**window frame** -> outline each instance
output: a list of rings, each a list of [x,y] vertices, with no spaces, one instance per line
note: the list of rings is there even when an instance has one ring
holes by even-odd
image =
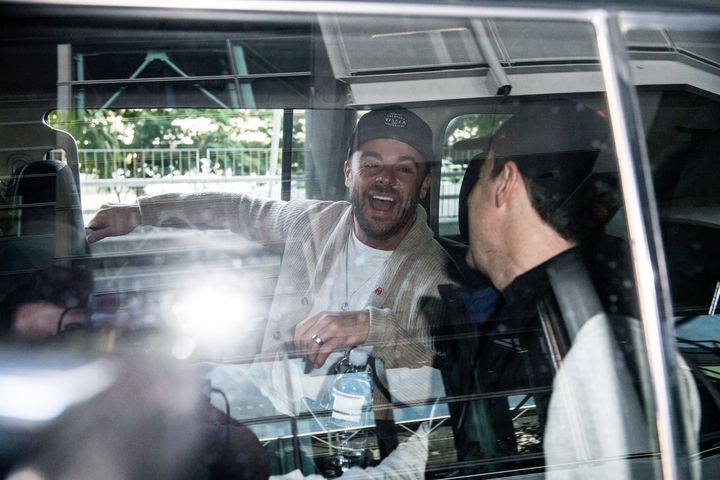
[[[693,29],[708,26],[716,27],[719,17],[698,14],[656,13],[586,9],[493,7],[474,4],[423,4],[415,6],[410,13],[404,3],[310,2],[239,2],[217,1],[201,7],[218,15],[227,14],[240,18],[244,12],[286,12],[299,14],[340,13],[390,15],[396,14],[458,17],[531,18],[563,19],[593,24],[600,55],[600,68],[606,90],[630,237],[630,241],[641,310],[641,317],[648,354],[657,412],[656,420],[660,443],[661,464],[664,478],[680,479],[689,476],[688,453],[683,451],[677,382],[677,365],[672,352],[673,326],[671,321],[673,317],[656,201],[649,170],[649,160],[642,130],[642,123],[636,90],[629,75],[631,65],[626,49],[625,33],[634,26],[666,25],[670,24]],[[195,14],[192,3],[183,1],[171,3],[156,0],[142,3],[144,11],[129,10],[139,15],[165,9],[180,17]],[[100,0],[42,1],[24,0],[11,3],[42,5],[46,8],[65,6],[71,14],[80,12],[85,7],[104,7],[107,3]],[[114,2],[117,7],[134,9],[141,4],[130,0]]]

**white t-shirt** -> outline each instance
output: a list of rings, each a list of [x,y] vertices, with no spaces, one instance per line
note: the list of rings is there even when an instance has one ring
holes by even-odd
[[[393,251],[375,249],[362,243],[353,232],[349,237],[345,245],[344,252],[338,255],[326,278],[316,294],[312,314],[324,311],[338,312],[343,311],[357,311],[365,308],[367,299],[379,286],[377,282],[388,259],[392,255]]]
[[[387,261],[393,252],[372,248],[362,243],[353,232],[349,236],[344,248],[330,269],[327,276],[316,293],[311,315],[324,311],[334,312],[363,310],[366,306],[367,299],[379,286],[377,282]],[[312,377],[323,377],[328,374],[328,370],[344,355],[346,349],[338,349],[330,355],[323,366],[305,374],[305,360],[300,358],[278,358],[273,362],[251,364],[249,368],[241,369],[247,380],[253,382],[278,411],[287,415],[293,415],[308,408],[304,398],[321,400],[324,389],[322,381]],[[221,372],[216,372],[214,383],[219,381]],[[359,347],[372,352],[372,347],[363,346]],[[237,371],[232,374],[237,377]],[[229,388],[223,384],[223,388]]]

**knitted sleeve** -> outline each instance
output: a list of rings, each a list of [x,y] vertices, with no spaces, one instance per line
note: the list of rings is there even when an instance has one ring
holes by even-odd
[[[252,197],[244,194],[209,192],[182,194],[171,193],[148,197],[142,197],[138,200],[143,224],[147,225],[202,229],[227,228],[250,239],[260,241],[276,241],[285,240],[292,223],[315,202],[309,201],[294,201],[290,202]]]

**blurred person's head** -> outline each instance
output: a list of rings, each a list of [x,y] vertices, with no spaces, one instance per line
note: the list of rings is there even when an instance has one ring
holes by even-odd
[[[56,335],[83,327],[87,321],[87,310],[89,297],[93,290],[93,278],[86,270],[76,267],[53,266],[33,273],[4,298],[0,307],[0,332],[4,337],[20,342],[37,343]]]

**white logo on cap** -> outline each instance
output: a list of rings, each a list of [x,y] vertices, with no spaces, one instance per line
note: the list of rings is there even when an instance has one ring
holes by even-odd
[[[407,122],[405,116],[401,113],[390,112],[385,115],[384,119],[384,123],[386,127],[402,128],[406,128]]]

